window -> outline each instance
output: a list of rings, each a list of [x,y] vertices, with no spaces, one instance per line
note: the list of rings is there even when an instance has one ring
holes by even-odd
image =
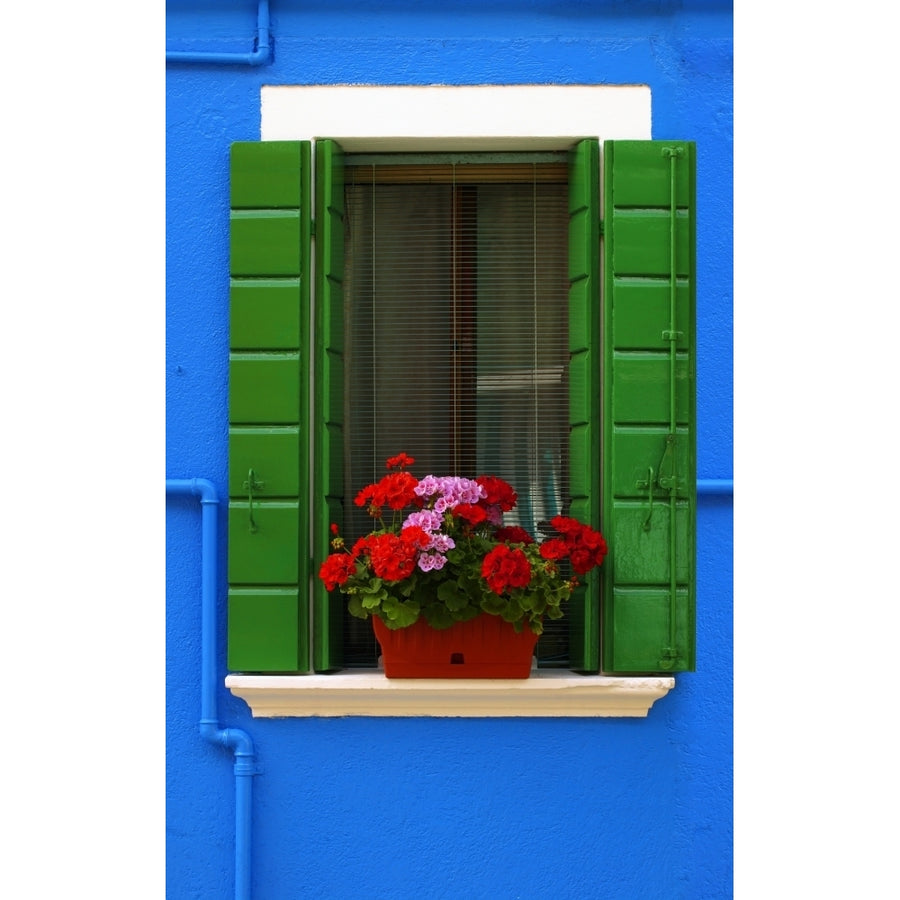
[[[353,491],[383,475],[384,460],[402,448],[416,459],[415,473],[496,474],[518,487],[519,503],[506,520],[538,534],[553,515],[565,513],[568,494],[568,210],[566,153],[535,154],[347,154],[344,159],[344,484]],[[343,610],[343,665],[374,666],[378,650],[370,624],[350,616]],[[565,622],[550,622],[539,644],[541,664],[568,659]],[[371,529],[368,512],[344,502],[342,532],[351,542]]]
[[[541,428],[563,407],[563,442],[548,472],[561,480],[554,495],[576,516],[599,525],[611,543],[602,582],[573,602],[564,621],[573,627],[566,652],[569,665],[579,672],[670,672],[693,668],[694,417],[693,412],[693,145],[684,142],[608,141],[604,143],[604,286],[600,284],[600,144],[596,139],[566,142],[566,349],[556,357],[531,363],[527,380],[566,390],[542,406]],[[361,478],[346,479],[357,445],[377,459],[409,446],[381,448],[366,436],[371,424],[348,413],[354,371],[372,352],[344,322],[360,277],[375,264],[353,242],[372,203],[351,166],[368,163],[343,154],[340,141],[287,141],[234,144],[232,151],[230,434],[229,485],[229,669],[250,672],[291,672],[336,670],[344,666],[343,598],[328,596],[313,575],[327,551],[329,521],[341,521]],[[479,460],[478,421],[467,414],[500,385],[515,391],[515,364],[501,375],[473,367],[451,392],[465,435],[452,447]],[[477,280],[469,274],[456,303],[469,328],[478,332]],[[310,290],[311,159],[315,157],[315,291]],[[477,191],[465,190],[454,202],[478,209]],[[507,177],[506,200],[522,191]]]

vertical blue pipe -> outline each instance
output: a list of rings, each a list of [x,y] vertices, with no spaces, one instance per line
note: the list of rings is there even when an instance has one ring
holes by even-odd
[[[210,742],[230,748],[234,754],[235,800],[235,900],[250,900],[250,887],[252,777],[256,774],[255,755],[252,740],[246,732],[238,729],[219,729],[216,704],[216,658],[215,653],[217,578],[217,521],[218,499],[214,486],[207,479],[166,480],[166,493],[195,496],[200,498],[202,520],[201,573],[201,705],[200,735]]]

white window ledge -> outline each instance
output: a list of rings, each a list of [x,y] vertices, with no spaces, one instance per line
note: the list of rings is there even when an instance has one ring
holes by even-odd
[[[254,717],[335,717],[339,716],[470,717],[646,717],[653,703],[667,694],[676,684],[673,676],[581,676],[563,670],[534,672],[528,679],[389,679],[376,670],[359,670],[328,675],[226,675],[225,687],[247,703]]]

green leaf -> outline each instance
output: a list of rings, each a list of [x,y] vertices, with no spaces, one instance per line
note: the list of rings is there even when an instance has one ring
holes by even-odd
[[[364,594],[361,598],[361,603],[364,608],[369,610],[376,609],[385,601],[387,600],[389,596],[385,590],[381,590],[374,594]]]
[[[384,601],[381,609],[385,623],[389,628],[394,629],[406,627],[412,624],[418,619],[420,612],[420,605],[412,601],[404,603],[392,596],[388,596]]]
[[[423,608],[423,613],[430,626],[436,629],[444,629],[449,627],[454,624],[455,620],[450,614],[448,610],[440,603],[432,603]]]
[[[463,609],[469,602],[467,597],[459,591],[456,582],[447,581],[440,584],[437,590],[437,598],[451,611],[457,611]]]
[[[370,616],[363,608],[358,596],[352,595],[348,602],[348,612],[355,617],[362,619],[366,619]]]
[[[456,621],[468,621],[475,618],[483,611],[477,606],[469,604],[455,614]]]
[[[506,601],[494,592],[487,592],[482,598],[480,605],[485,612],[496,615],[501,614],[507,605]]]

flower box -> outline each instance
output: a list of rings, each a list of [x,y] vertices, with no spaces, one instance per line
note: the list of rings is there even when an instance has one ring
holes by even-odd
[[[555,514],[548,523],[553,535],[540,541],[519,525],[503,525],[503,514],[514,509],[518,496],[510,484],[495,476],[464,477],[427,475],[420,480],[404,469],[416,461],[403,452],[385,461],[390,473],[359,491],[353,503],[367,510],[377,527],[348,546],[335,522],[330,525],[332,551],[320,566],[319,576],[328,591],[337,589],[348,596],[348,613],[360,619],[372,618],[375,635],[382,647],[385,675],[390,678],[527,678],[531,670],[534,647],[545,620],[563,618],[563,605],[582,578],[602,563],[608,549],[601,532],[571,517]]]
[[[473,619],[455,623],[446,629],[434,629],[421,617],[411,626],[394,630],[389,629],[378,616],[372,617],[373,630],[381,648],[385,677],[392,678],[529,678],[532,668],[534,650],[538,637],[527,625],[519,632],[499,616],[483,613]]]

